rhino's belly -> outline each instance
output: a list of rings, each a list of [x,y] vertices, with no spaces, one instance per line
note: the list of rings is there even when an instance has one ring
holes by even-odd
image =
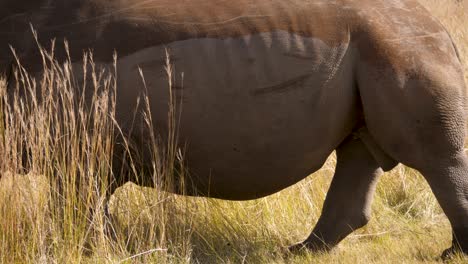
[[[186,162],[191,172],[191,178],[197,187],[211,196],[230,199],[249,199],[271,194],[298,181],[319,168],[330,153],[350,132],[356,119],[356,95],[352,90],[351,62],[347,55],[346,45],[330,47],[317,39],[307,38],[284,32],[274,32],[239,38],[217,39],[192,39],[146,49],[120,59],[118,66],[119,85],[118,114],[123,123],[131,119],[130,110],[134,105],[137,96],[143,89],[142,80],[137,71],[142,70],[150,99],[152,115],[158,130],[167,128],[168,94],[168,80],[165,68],[166,50],[170,57],[172,66],[173,94],[182,110],[179,129],[180,143],[186,147]]]

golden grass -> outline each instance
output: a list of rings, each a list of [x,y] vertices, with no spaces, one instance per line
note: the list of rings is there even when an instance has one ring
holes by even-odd
[[[93,70],[93,62],[88,60],[91,78],[88,89],[101,88],[95,95],[92,104],[73,103],[73,85],[79,77],[73,76],[70,65],[56,65],[48,53],[43,54],[48,69],[44,78],[35,82],[23,70],[18,73],[19,83],[35,94],[41,94],[43,100],[24,103],[17,100],[9,101],[5,127],[0,128],[0,263],[269,263],[436,263],[442,250],[450,245],[450,227],[427,184],[417,172],[401,166],[384,175],[379,183],[373,207],[372,220],[366,227],[355,232],[341,243],[338,249],[330,253],[318,254],[288,255],[284,248],[305,238],[319,217],[322,204],[334,170],[335,158],[333,154],[322,169],[298,184],[266,198],[243,202],[230,202],[213,199],[184,197],[169,194],[156,189],[147,189],[128,184],[118,190],[110,202],[115,238],[105,233],[103,214],[90,214],[90,210],[102,212],[112,154],[113,132],[117,131],[113,118],[115,79],[112,71],[103,73]],[[468,0],[457,4],[451,0],[419,0],[447,26],[459,48],[466,66],[468,58]],[[174,144],[170,144],[155,154],[155,178],[165,176],[174,164]],[[24,164],[33,171],[26,175],[19,175]],[[458,257],[452,263],[467,263],[467,258]],[[29,159],[21,155],[21,149],[29,149]],[[4,89],[0,89],[0,97],[5,96]],[[59,94],[46,93],[51,89]],[[464,68],[468,77],[468,66]],[[58,102],[54,96],[61,96]]]

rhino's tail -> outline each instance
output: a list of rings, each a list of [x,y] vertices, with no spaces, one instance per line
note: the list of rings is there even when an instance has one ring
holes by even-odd
[[[449,35],[450,38],[456,54],[460,62],[461,64],[462,62],[461,54],[456,44],[453,40],[453,38]]]
[[[461,64],[462,62],[461,54],[454,40],[453,39],[453,38],[446,28],[444,26],[444,29],[449,37],[455,52],[458,59]]]
[[[449,38],[451,42],[454,49],[456,55],[460,64],[463,65],[463,64],[460,51],[457,46],[453,38],[446,28],[444,27],[443,27]],[[465,85],[465,112],[468,119],[468,86]]]

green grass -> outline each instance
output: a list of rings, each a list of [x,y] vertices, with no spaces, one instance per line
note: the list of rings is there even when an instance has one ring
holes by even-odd
[[[294,186],[266,198],[243,202],[234,202],[211,199],[178,196],[163,192],[159,189],[146,189],[129,183],[118,190],[109,202],[115,238],[108,235],[104,228],[103,214],[91,214],[90,211],[103,211],[105,189],[108,184],[114,135],[118,128],[115,123],[113,110],[115,82],[113,71],[102,73],[93,71],[92,62],[88,56],[89,75],[88,89],[100,88],[91,104],[80,103],[73,91],[79,77],[73,75],[69,65],[57,65],[45,51],[46,77],[34,81],[25,71],[18,71],[19,85],[26,87],[34,94],[42,94],[43,100],[23,104],[19,101],[4,101],[6,122],[0,128],[0,263],[258,263],[425,263],[440,262],[439,256],[451,243],[450,226],[424,179],[416,171],[400,166],[385,174],[379,182],[372,212],[372,220],[366,227],[356,231],[342,242],[337,249],[329,253],[292,255],[287,252],[286,247],[307,237],[320,214],[322,204],[333,174],[335,159],[333,154],[321,170]],[[468,4],[466,0],[458,4],[448,0],[420,0],[448,27],[457,43],[464,61],[468,61],[468,26]],[[155,144],[153,177],[159,179],[169,175],[174,165],[175,156],[174,141],[163,146]],[[32,170],[28,175],[21,175],[21,167],[25,164]],[[451,263],[467,263],[468,259],[458,256]],[[0,98],[5,98],[4,85],[0,84]],[[21,155],[23,149],[29,149],[29,159]],[[48,90],[56,91],[58,95],[47,94]],[[57,102],[56,95],[63,99]]]

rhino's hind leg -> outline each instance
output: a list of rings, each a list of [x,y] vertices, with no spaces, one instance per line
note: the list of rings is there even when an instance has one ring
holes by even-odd
[[[354,139],[350,137],[341,144],[336,150],[337,156],[337,163],[335,173],[329,190],[326,197],[321,215],[315,227],[310,235],[304,242],[290,247],[291,252],[304,248],[315,251],[328,250],[332,248],[353,231],[362,227],[367,224],[370,218],[371,204],[379,175],[381,175],[382,171],[371,153],[360,139]]]
[[[417,52],[411,48],[406,54],[413,56],[412,63],[395,64],[396,61],[403,62],[400,58],[390,58],[375,52],[375,61],[379,61],[379,68],[366,61],[360,63],[357,72],[358,85],[363,107],[366,126],[380,148],[391,157],[407,166],[417,169],[426,179],[452,226],[454,239],[451,248],[444,253],[444,257],[455,251],[468,253],[468,159],[464,151],[466,139],[467,96],[466,87],[460,62],[454,52],[448,53]],[[433,39],[431,45],[440,46],[450,44],[448,35]]]
[[[468,159],[463,150],[457,154],[453,155],[448,155],[446,158],[435,161],[425,169],[420,170],[429,183],[436,197],[448,218],[452,226],[452,233],[453,239],[452,246],[442,254],[442,258],[448,258],[454,253],[458,252],[468,254],[468,165]]]

